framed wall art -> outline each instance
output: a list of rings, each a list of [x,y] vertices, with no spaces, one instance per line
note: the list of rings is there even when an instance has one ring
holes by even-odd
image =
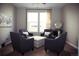
[[[0,27],[11,27],[12,25],[12,16],[0,15]]]

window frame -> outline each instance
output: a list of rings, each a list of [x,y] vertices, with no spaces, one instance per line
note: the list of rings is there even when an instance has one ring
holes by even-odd
[[[40,12],[49,12],[49,10],[27,10],[26,13],[27,14],[27,12],[37,12],[38,14],[38,34],[40,34]],[[27,17],[27,15],[25,16]],[[51,23],[49,24],[51,25]],[[50,11],[50,13],[51,13],[51,12]],[[51,22],[51,19],[50,20]],[[27,20],[26,19],[26,21],[27,21]],[[28,24],[27,25],[28,27]],[[51,27],[52,26],[50,26],[50,27]],[[27,29],[28,31],[28,28]]]

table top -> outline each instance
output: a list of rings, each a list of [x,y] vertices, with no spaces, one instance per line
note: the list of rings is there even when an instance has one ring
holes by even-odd
[[[33,36],[28,38],[34,38],[34,40],[41,40],[47,37],[41,36]]]

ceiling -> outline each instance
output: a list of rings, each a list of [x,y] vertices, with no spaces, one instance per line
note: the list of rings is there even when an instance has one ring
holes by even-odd
[[[29,9],[50,9],[54,7],[56,7],[60,8],[64,6],[65,5],[67,4],[65,3],[14,3],[13,5],[17,7],[23,7]]]

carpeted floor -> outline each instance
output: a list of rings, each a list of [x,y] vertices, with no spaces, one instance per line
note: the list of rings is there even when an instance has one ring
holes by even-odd
[[[57,54],[52,52],[53,51],[48,51],[47,54],[44,50],[44,47],[39,47],[41,48],[36,48],[32,51],[29,51],[24,54],[24,56],[57,56]],[[8,45],[0,49],[0,55],[3,56],[23,56],[18,52],[13,50],[13,48],[11,44],[9,45]],[[60,55],[61,56],[77,56],[78,54],[77,55],[77,50],[67,44],[66,44],[64,49],[65,50],[61,52]]]

